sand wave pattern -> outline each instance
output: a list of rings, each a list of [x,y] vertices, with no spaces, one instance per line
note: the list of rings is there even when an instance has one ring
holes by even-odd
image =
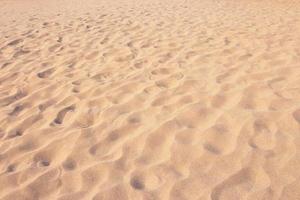
[[[55,0],[51,1],[31,0],[0,0],[0,200],[211,200],[300,200],[300,3],[292,0],[281,1],[277,0],[118,0],[114,1],[104,0]]]

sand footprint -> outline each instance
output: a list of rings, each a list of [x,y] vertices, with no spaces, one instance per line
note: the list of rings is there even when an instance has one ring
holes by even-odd
[[[56,101],[52,99],[53,100],[49,100],[45,102],[40,104],[38,107],[41,112],[45,110],[49,107],[55,104],[56,102]]]
[[[25,90],[18,90],[16,93],[16,94],[0,99],[0,106],[7,106],[20,99],[25,98],[23,97],[27,96],[27,91]]]
[[[9,62],[4,62],[6,63],[2,64],[1,69],[3,69],[13,63]]]
[[[95,116],[99,111],[95,110],[97,109],[90,108],[87,112],[84,112],[79,115],[76,119],[75,124],[75,126],[82,128],[87,128],[93,125],[95,121]]]
[[[55,73],[55,68],[52,68],[48,69],[42,72],[40,72],[36,75],[40,78],[48,78],[54,71]]]
[[[7,136],[7,139],[9,139],[22,136],[23,134],[23,130],[19,129],[15,129],[15,130],[10,131]]]
[[[166,78],[162,79],[161,79],[155,82],[155,85],[162,89],[170,88],[174,88],[175,87],[179,84],[180,84],[180,81],[178,80],[182,79],[183,76],[179,75],[180,76],[172,75]]]
[[[24,41],[22,40],[24,39],[18,39],[14,40],[8,43],[7,46],[14,46]]]
[[[9,113],[8,114],[8,115],[13,116],[18,116],[25,108],[29,106],[29,104],[25,103],[23,104],[22,104],[15,106],[13,110]]]
[[[14,58],[18,58],[20,56],[30,53],[30,51],[28,50],[22,49],[17,50],[14,54],[13,57]]]
[[[63,168],[67,171],[71,171],[75,169],[76,169],[77,165],[76,161],[75,160],[71,158],[67,158],[62,164]]]
[[[161,58],[158,60],[158,62],[163,64],[164,63],[165,63],[171,59],[172,58],[172,54],[171,53],[167,53],[165,54],[159,57]]]
[[[111,78],[112,74],[109,72],[102,72],[104,73],[100,73],[93,76],[92,79],[97,80],[95,81],[101,82],[106,80],[110,78]]]
[[[274,123],[268,121],[263,119],[258,119],[254,121],[253,126],[254,135],[250,138],[249,142],[248,142],[251,147],[260,149],[265,150],[270,150],[275,147],[274,146],[276,142],[274,133],[275,134],[277,130],[277,129]]]
[[[135,189],[136,190],[143,190],[145,187],[143,180],[136,176],[135,176],[131,178],[130,183],[131,187]]]
[[[225,154],[227,154],[234,150],[232,147],[235,146],[235,140],[234,131],[233,133],[231,129],[230,132],[227,124],[215,124],[205,132],[204,137],[202,140],[204,141],[203,146],[204,149],[209,152],[216,155]]]
[[[117,62],[124,62],[133,60],[136,56],[134,54],[130,54],[125,56],[119,57],[118,57],[114,60]]]
[[[99,43],[102,45],[106,44],[109,40],[109,39],[110,38],[106,37]]]
[[[152,70],[151,73],[153,75],[167,75],[171,73],[171,70],[167,68],[163,68],[165,67],[161,68],[160,68]]]
[[[137,61],[135,64],[134,62],[134,66],[136,69],[140,69],[144,67],[145,67],[145,66],[148,62],[148,60],[141,60]]]
[[[75,110],[76,106],[74,105],[70,105],[72,106],[69,106],[65,108],[58,112],[57,116],[56,117],[53,122],[53,124],[61,125],[62,124],[67,113]]]
[[[211,197],[212,200],[227,199],[241,199],[242,197],[243,192],[248,192],[252,189],[255,178],[253,172],[248,168],[244,168],[239,171],[228,178],[218,185],[212,190]]]
[[[22,136],[26,130],[33,126],[35,124],[42,119],[43,116],[41,114],[38,114],[30,116],[21,122],[14,130],[9,132],[8,137],[8,138],[12,138]]]

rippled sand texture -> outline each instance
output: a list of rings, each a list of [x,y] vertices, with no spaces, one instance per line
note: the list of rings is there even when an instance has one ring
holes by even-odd
[[[300,5],[297,1],[257,0],[94,0],[0,0],[0,200],[208,200],[300,200]]]

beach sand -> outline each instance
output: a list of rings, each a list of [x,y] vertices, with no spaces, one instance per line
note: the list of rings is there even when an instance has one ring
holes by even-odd
[[[0,200],[211,200],[300,200],[300,3],[293,0],[99,0],[0,0]]]

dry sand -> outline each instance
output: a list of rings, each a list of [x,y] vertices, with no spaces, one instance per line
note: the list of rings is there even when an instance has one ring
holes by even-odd
[[[168,200],[300,200],[300,2],[288,0],[81,0],[0,0],[0,200],[7,200]]]

